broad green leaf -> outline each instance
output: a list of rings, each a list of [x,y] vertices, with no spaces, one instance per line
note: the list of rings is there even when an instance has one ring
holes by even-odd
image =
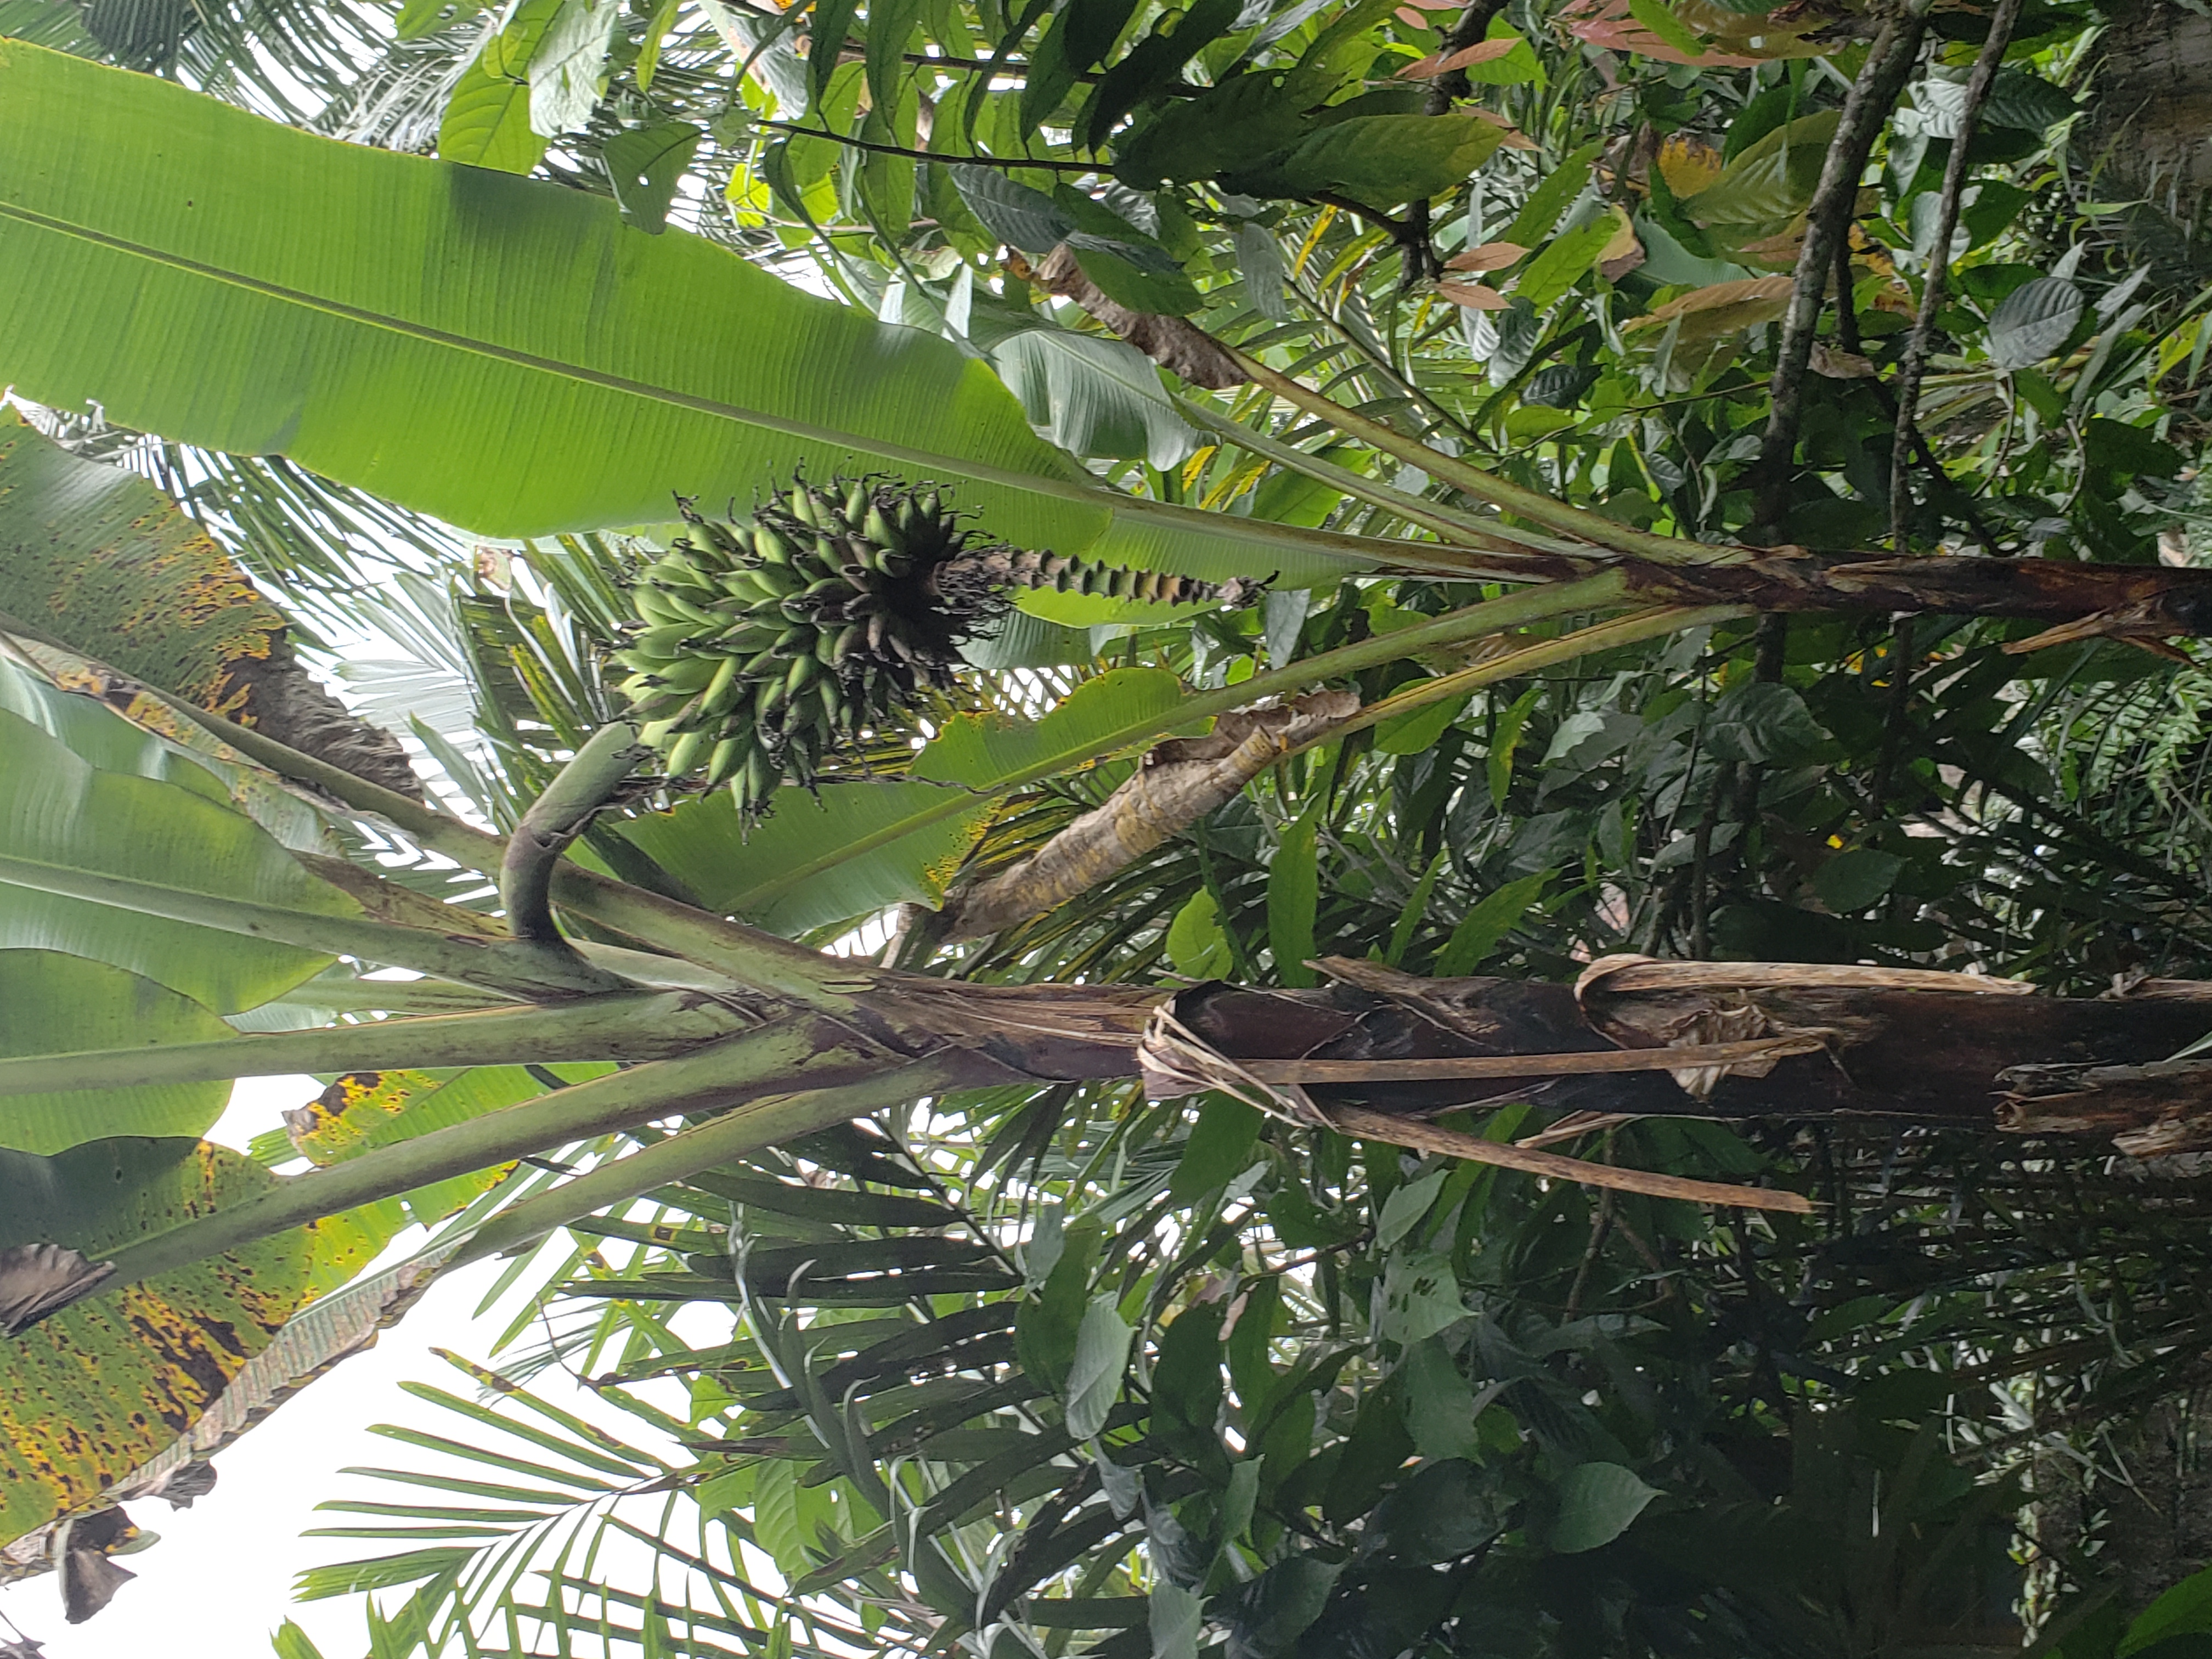
[[[66,691],[12,663],[0,660],[0,707],[58,740],[66,749],[100,769],[127,773],[173,783],[218,802],[229,799],[221,779],[197,757],[161,740],[107,708],[93,696]]]
[[[1146,121],[1120,148],[1116,170],[1126,183],[1146,188],[1164,180],[1182,183],[1263,164],[1267,158],[1297,144],[1306,132],[1316,88],[1310,78],[1261,71],[1248,71],[1229,76],[1190,99],[1174,100]]]
[[[1087,236],[1079,232],[1068,240],[1080,270],[1110,300],[1133,312],[1182,317],[1199,309],[1204,301],[1196,288],[1178,266],[1144,257],[1149,251],[1120,240]]]
[[[488,40],[480,54],[461,74],[448,97],[439,130],[438,155],[447,161],[518,174],[530,173],[543,157],[549,139],[532,129],[528,65],[561,7],[562,0],[519,0],[501,29]]]
[[[2041,133],[2079,112],[2081,107],[2070,94],[2058,86],[2021,70],[2008,67],[1997,73],[1980,118],[1988,125]]]
[[[1807,206],[1816,187],[1826,152],[1840,116],[1837,110],[1825,110],[1801,117],[1776,127],[1730,161],[1712,185],[1682,201],[1682,207],[1697,224],[1778,228]]]
[[[1587,144],[1565,158],[1539,182],[1510,225],[1492,240],[1533,248],[1548,241],[1564,211],[1591,180],[1593,166],[1605,148],[1602,139]]]
[[[1417,755],[1431,748],[1466,708],[1468,696],[1443,699],[1384,720],[1375,728],[1374,746],[1382,752],[1395,755]]]
[[[1545,74],[1541,64],[1525,36],[1511,27],[1502,15],[1493,17],[1487,29],[1485,45],[1493,47],[1499,41],[1511,42],[1510,49],[1498,56],[1481,55],[1478,60],[1466,64],[1460,70],[1472,83],[1504,86],[1544,81]]]
[[[1789,686],[1751,679],[1729,689],[1717,702],[1705,726],[1705,739],[1711,753],[1719,759],[1758,763],[1796,764],[1809,760],[1826,739],[1799,693]]]
[[[1830,909],[1842,915],[1864,909],[1889,891],[1905,862],[1897,856],[1863,847],[1842,853],[1823,863],[1812,877],[1813,890]]]
[[[1160,1336],[1158,1354],[1150,1378],[1152,1435],[1173,1449],[1174,1455],[1189,1462],[1219,1462],[1217,1419],[1224,1398],[1221,1330],[1226,1307],[1218,1301],[1188,1306],[1176,1315]]]
[[[346,765],[392,787],[416,787],[398,745],[349,716],[295,656],[283,614],[262,597],[232,556],[148,480],[122,467],[82,459],[40,435],[12,410],[0,413],[0,612],[135,680],[314,754],[342,749]],[[83,698],[66,699],[77,706],[70,736],[105,723],[115,742],[129,726]],[[196,726],[173,732],[174,716],[134,706],[131,719],[157,726],[188,747],[210,742]],[[304,829],[314,817],[295,800],[282,816]]]
[[[991,814],[988,804],[907,833],[863,855],[821,866],[825,855],[875,832],[893,829],[946,799],[947,785],[911,781],[824,784],[813,792],[780,790],[770,817],[749,827],[743,826],[730,796],[723,790],[619,825],[620,833],[712,909],[744,915],[778,932],[794,933],[874,913],[902,902],[937,906]],[[819,865],[802,883],[782,880],[788,872]]]
[[[1361,201],[1389,205],[1425,198],[1461,185],[1498,149],[1505,136],[1504,128],[1471,115],[1388,114],[1356,117],[1332,124],[1303,141],[1286,157],[1264,169],[1269,182],[1285,186],[1286,193],[1340,192]]]
[[[1373,1522],[1394,1558],[1413,1566],[1455,1561],[1470,1553],[1504,1528],[1483,1471],[1470,1461],[1453,1458],[1428,1463],[1378,1506]]]
[[[1170,1179],[1167,1194],[1172,1202],[1188,1203],[1222,1187],[1250,1167],[1262,1119],[1257,1109],[1229,1096],[1216,1093],[1204,1096],[1198,1120]]]
[[[1180,465],[1197,447],[1200,435],[1169,403],[1154,364],[1122,342],[1056,329],[1030,329],[1012,335],[991,354],[1005,381],[1022,401],[1030,420],[1055,443],[1081,455],[1143,459],[1161,471]]]
[[[1066,1390],[1088,1308],[1089,1281],[1102,1244],[1102,1229],[1096,1221],[1086,1218],[1068,1225],[1036,1299],[1022,1304],[1017,1328],[1018,1349],[1024,1368],[1033,1376],[1058,1392]]]
[[[2207,1568],[2187,1576],[2165,1591],[2128,1626],[2115,1650],[2118,1659],[2126,1659],[2172,1637],[2212,1632],[2212,1568]]]
[[[1259,1656],[1287,1653],[1321,1614],[1338,1576],[1344,1571],[1344,1561],[1326,1561],[1314,1553],[1297,1553],[1278,1561],[1260,1576],[1236,1591],[1227,1607],[1242,1651]]]
[[[1283,830],[1268,872],[1267,908],[1270,945],[1278,975],[1285,985],[1308,988],[1317,982],[1313,970],[1305,964],[1316,955],[1316,926],[1319,894],[1317,848],[1318,803]]]
[[[1547,870],[1510,882],[1489,893],[1460,920],[1437,959],[1434,973],[1441,978],[1469,974],[1489,957],[1507,933],[1521,923],[1554,872]]]
[[[1204,1623],[1204,1601],[1195,1592],[1162,1578],[1150,1588],[1147,1606],[1147,1630],[1151,1643],[1152,1659],[1197,1659],[1198,1644]]]
[[[803,1471],[793,1462],[770,1460],[756,1466],[752,1514],[752,1535],[787,1576],[795,1577],[811,1570],[816,1564],[807,1553],[799,1514],[799,1480]]]
[[[657,235],[663,229],[680,179],[694,155],[704,131],[689,122],[672,121],[641,129],[627,129],[609,140],[600,153],[617,202],[627,221],[638,228]]]
[[[1392,1189],[1376,1221],[1376,1240],[1378,1246],[1387,1250],[1396,1247],[1427,1214],[1452,1170],[1446,1165]]]
[[[532,131],[550,139],[583,127],[596,107],[604,86],[606,56],[621,10],[621,0],[562,0],[561,6],[529,61],[530,123]]]
[[[1480,1443],[1475,1428],[1475,1397],[1472,1385],[1440,1336],[1431,1336],[1411,1346],[1395,1375],[1401,1379],[1406,1426],[1419,1455],[1433,1460],[1471,1456]]]
[[[1705,43],[1674,14],[1663,0],[1630,0],[1630,14],[1638,24],[1689,59],[1695,59],[1705,51]]]
[[[1557,1512],[1551,1534],[1551,1548],[1561,1554],[1577,1553],[1599,1547],[1618,1537],[1659,1493],[1626,1468],[1615,1463],[1598,1462],[1578,1464],[1559,1482]]]
[[[989,231],[1006,246],[1039,258],[1048,254],[1077,228],[1074,221],[1049,195],[1012,179],[995,168],[977,167],[952,168],[952,176],[960,197]]]
[[[41,950],[0,949],[0,1055],[19,1056],[163,1043],[220,1041],[235,1035],[225,1023],[192,1000],[141,976],[94,961]],[[198,1138],[222,1115],[231,1089],[226,1081],[0,1097],[0,1147],[48,1155],[85,1142],[119,1135]]]
[[[324,1659],[320,1650],[297,1622],[288,1619],[271,1636],[271,1646],[278,1659]]]
[[[0,854],[329,916],[358,915],[356,902],[309,873],[251,819],[179,785],[96,769],[16,715],[0,709],[0,774],[9,786],[0,796]],[[328,964],[330,957],[11,885],[0,889],[0,948],[52,949],[125,968],[222,1013],[248,1009],[292,988]]]
[[[832,811],[855,813],[835,824],[809,823],[802,791],[780,791],[773,816],[744,841],[731,811],[721,836],[712,835],[712,799],[623,826],[623,833],[659,860],[648,825],[686,820],[681,860],[666,866],[680,880],[707,883],[701,898],[716,908],[739,910],[778,928],[798,929],[866,915],[905,898],[934,904],[990,810],[988,803],[941,817],[948,796],[1042,768],[1067,770],[1101,758],[1100,743],[1135,722],[1170,717],[1187,694],[1179,678],[1163,669],[1115,670],[1083,683],[1062,702],[1034,723],[991,714],[956,716],[917,754],[906,783],[824,786]],[[845,801],[832,792],[887,788],[902,793]],[[830,882],[824,876],[850,866],[851,874]],[[797,829],[776,830],[787,813]]]
[[[1528,262],[1515,286],[1514,294],[1540,312],[1568,292],[1595,264],[1620,228],[1612,214],[1600,214],[1586,224],[1565,231],[1544,246]]]
[[[1234,952],[1219,919],[1218,902],[1211,892],[1202,889],[1179,908],[1170,927],[1165,943],[1168,957],[1177,971],[1196,980],[1225,976],[1233,968]]]
[[[1989,350],[1991,363],[2002,371],[2026,368],[2055,354],[2072,333],[2087,303],[2081,290],[2067,278],[2050,276],[2033,280],[2007,295],[1990,317]]]
[[[650,237],[625,225],[615,204],[585,192],[313,137],[159,81],[10,41],[0,46],[0,305],[25,323],[0,343],[0,382],[58,407],[98,399],[113,421],[221,451],[285,453],[320,474],[486,535],[520,535],[665,520],[675,495],[743,501],[802,465],[818,477],[883,467],[942,483],[1005,540],[1214,578],[1279,568],[1287,584],[1345,569],[1343,558],[1281,547],[1279,528],[1110,495],[1030,431],[1018,404],[985,368],[940,337],[894,326],[791,287],[721,247],[678,231]]]
[[[0,1346],[0,1540],[12,1540],[103,1492],[185,1434],[249,1361],[311,1300],[341,1284],[373,1254],[375,1240],[345,1218],[333,1218],[121,1290],[94,1293]],[[204,1142],[131,1137],[82,1145],[52,1158],[0,1151],[0,1247],[49,1240],[98,1260],[123,1243],[270,1189],[276,1179],[245,1157]]]
[[[1397,1251],[1387,1259],[1381,1291],[1376,1334],[1382,1340],[1407,1348],[1447,1328],[1468,1316],[1449,1255],[1416,1251]]]
[[[1113,1296],[1103,1294],[1091,1302],[1079,1328],[1066,1390],[1066,1421],[1068,1432],[1078,1439],[1089,1439],[1103,1429],[1119,1394],[1134,1330],[1120,1318]]]

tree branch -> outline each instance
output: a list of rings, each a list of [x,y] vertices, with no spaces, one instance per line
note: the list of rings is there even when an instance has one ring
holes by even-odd
[[[1054,295],[1069,300],[1128,343],[1192,385],[1208,390],[1224,390],[1244,384],[1246,377],[1225,346],[1185,318],[1133,312],[1102,293],[1083,271],[1072,250],[1063,242],[1033,269],[1017,257],[1007,261],[1014,274]]]
[[[1953,481],[1916,421],[1902,417],[1896,398],[1878,375],[1868,380],[1867,385],[1899,431],[1907,435],[1923,466],[1927,469],[1936,487],[1948,494],[1990,556],[2004,556],[1996,534],[1978,510],[1972,498]],[[1863,354],[1850,273],[1850,221],[1836,246],[1837,339],[1843,350],[1856,357]]]
[[[1069,174],[1095,174],[1106,170],[1102,164],[1070,161],[950,155],[865,140],[825,130],[763,117],[754,117],[752,125],[780,131],[796,136],[820,139],[866,152],[950,165],[985,167],[1010,170],[1039,170]]]
[[[1896,392],[1898,421],[1893,444],[1889,481],[1892,550],[1899,558],[1908,555],[1913,503],[1908,475],[1917,430],[1915,420],[1919,393],[1947,285],[1952,244],[1960,216],[1963,191],[1970,168],[1968,151],[2021,9],[2021,0],[1999,0],[1991,18],[1988,39],[1978,53],[1967,83],[1958,129],[1954,137],[1939,197],[1936,222],[1918,308],[1899,366]],[[1930,453],[1928,463],[1939,479],[1948,483],[1948,475]]]
[[[1787,512],[1802,407],[1802,390],[1836,244],[1855,211],[1856,195],[1872,146],[1917,60],[1931,0],[1905,0],[1901,10],[1884,20],[1841,111],[1807,216],[1806,235],[1797,263],[1771,386],[1771,407],[1758,464],[1759,501],[1755,531],[1760,539],[1775,540]]]
[[[1486,40],[1491,23],[1504,9],[1504,0],[1470,0],[1455,21],[1446,30],[1437,51],[1446,57]],[[1432,78],[1425,89],[1423,112],[1433,116],[1449,112],[1455,101],[1472,96],[1472,86],[1464,69],[1454,69]]]
[[[1639,612],[1514,649],[1499,635],[1480,644],[1500,647],[1467,668],[1428,678],[1362,709],[1351,693],[1317,693],[1290,706],[1223,715],[1210,738],[1166,744],[1100,808],[1076,820],[1036,854],[1006,872],[951,896],[945,910],[922,921],[916,931],[934,944],[984,936],[1054,908],[1113,874],[1226,802],[1251,779],[1285,757],[1402,715],[1584,654],[1752,613],[1739,605],[1692,610],[1672,608]]]

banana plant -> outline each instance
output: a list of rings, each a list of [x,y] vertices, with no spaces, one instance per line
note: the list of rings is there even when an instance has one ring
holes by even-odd
[[[1279,991],[1066,981],[978,987],[817,951],[787,937],[944,890],[994,802],[1073,770],[1122,767],[1240,709],[1409,662],[1433,665],[1307,744],[1415,718],[1537,668],[1771,610],[1934,606],[2159,637],[2201,623],[2203,573],[2150,568],[1913,568],[1692,543],[1626,528],[1410,441],[1254,357],[1255,382],[1497,510],[1424,512],[1435,539],[1374,540],[1194,509],[1103,487],[1037,437],[1002,386],[948,344],[797,292],[696,238],[635,229],[607,205],[551,187],[290,132],[180,89],[11,42],[0,45],[0,289],[15,313],[67,301],[72,325],[10,332],[0,375],[49,404],[98,401],[123,422],[220,450],[270,451],[489,535],[569,532],[670,519],[694,497],[718,520],[747,495],[860,471],[833,523],[805,489],[678,573],[629,570],[636,706],[578,729],[503,836],[373,775],[341,746],[292,741],[234,690],[240,658],[278,661],[278,634],[246,587],[217,569],[215,646],[169,656],[70,600],[85,584],[10,574],[0,867],[9,999],[0,1073],[9,1198],[0,1369],[25,1411],[6,1437],[6,1526],[19,1537],[111,1507],[254,1378],[246,1370],[408,1219],[459,1218],[433,1266],[474,1261],[543,1238],[872,1115],[1001,1089],[1023,1097],[1048,1141],[1071,1089],[1225,1093],[1302,1124],[1636,1194],[1804,1211],[1803,1195],[1590,1164],[1413,1118],[1605,1074],[1615,1108],[1659,1117],[1877,1111],[1987,1127],[1990,1052],[2028,1066],[2092,1050],[2122,1066],[2161,1059],[2196,1035],[2175,1003],[2016,1005],[1953,976],[1856,984],[1838,1068],[1809,1016],[1747,1040],[1656,1043],[1639,1012],[1668,997],[1739,988],[1652,979],[1592,993],[1467,989],[1314,951],[1313,824],[1268,904]],[[1143,663],[1090,678],[1033,722],[915,701],[950,658],[891,586],[914,574],[872,515],[921,507],[933,490],[957,501],[1002,552],[965,566],[997,591],[1024,574],[1106,571],[1060,619],[1126,621],[1175,582],[1306,585],[1381,568],[1433,577],[1446,603],[1377,629],[1204,690]],[[864,713],[936,727],[894,781],[817,771],[785,709],[845,666],[891,684]],[[1109,1456],[1077,1468],[1073,1447],[1111,1431],[1130,1326],[1086,1279],[1065,1367],[1073,1388],[1047,1468],[1127,1498]],[[291,1145],[315,1167],[283,1178],[202,1142],[227,1079],[305,1071],[335,1079]],[[35,486],[8,506],[118,593],[142,590],[109,517],[65,512],[77,475],[11,429],[9,462]],[[1002,1476],[989,1458],[949,1484],[867,1498],[883,1525],[957,1531],[900,1559],[939,1601],[959,1599],[957,1528]],[[895,1278],[901,1303],[1013,1271],[977,1237],[852,1253],[852,1279]],[[495,883],[501,916],[441,902],[358,849],[370,838]],[[763,1252],[739,1253],[728,1283],[769,1301],[812,1257]],[[171,525],[146,545],[204,592],[210,550]],[[651,879],[623,880],[586,836],[602,818]],[[781,1389],[805,1389],[772,1318],[754,1330]],[[847,556],[791,577],[799,522]],[[737,741],[745,788],[696,794],[682,775],[722,772]],[[90,1350],[116,1389],[64,1389],[70,1355]],[[279,1006],[324,1012],[290,1030],[240,1030]],[[753,693],[752,752],[728,725],[740,684]],[[653,750],[665,760],[649,786],[670,811],[631,811]],[[830,647],[801,681],[793,629]],[[1191,1626],[1194,1604],[1167,1595],[1158,1617]],[[528,1164],[574,1152],[572,1179]],[[810,1433],[842,1432],[810,1398]]]

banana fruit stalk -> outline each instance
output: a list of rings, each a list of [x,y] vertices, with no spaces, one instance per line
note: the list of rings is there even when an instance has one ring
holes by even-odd
[[[630,673],[621,684],[672,780],[698,773],[708,787],[727,786],[742,815],[757,816],[780,783],[812,784],[824,760],[868,730],[903,725],[925,690],[951,686],[963,643],[988,631],[1007,611],[1014,589],[1047,589],[1158,602],[1243,605],[1258,599],[1266,583],[1242,579],[1218,586],[1158,571],[1119,568],[975,540],[933,486],[902,486],[879,477],[818,486],[800,482],[741,522],[711,520],[681,504],[692,532],[640,573],[630,589],[635,619],[614,660]]]

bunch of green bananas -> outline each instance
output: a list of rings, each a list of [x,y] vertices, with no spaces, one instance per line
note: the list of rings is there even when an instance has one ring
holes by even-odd
[[[937,489],[867,478],[823,488],[800,483],[758,509],[749,524],[706,519],[683,504],[693,531],[641,572],[630,590],[638,623],[615,660],[631,672],[622,685],[672,779],[701,772],[708,787],[727,783],[741,813],[758,813],[780,782],[812,783],[827,756],[868,728],[901,724],[925,688],[950,686],[961,646],[1004,616],[1012,588],[1041,587],[1173,602],[1249,604],[1264,584],[1208,584],[1153,571],[1125,570],[973,541]]]

